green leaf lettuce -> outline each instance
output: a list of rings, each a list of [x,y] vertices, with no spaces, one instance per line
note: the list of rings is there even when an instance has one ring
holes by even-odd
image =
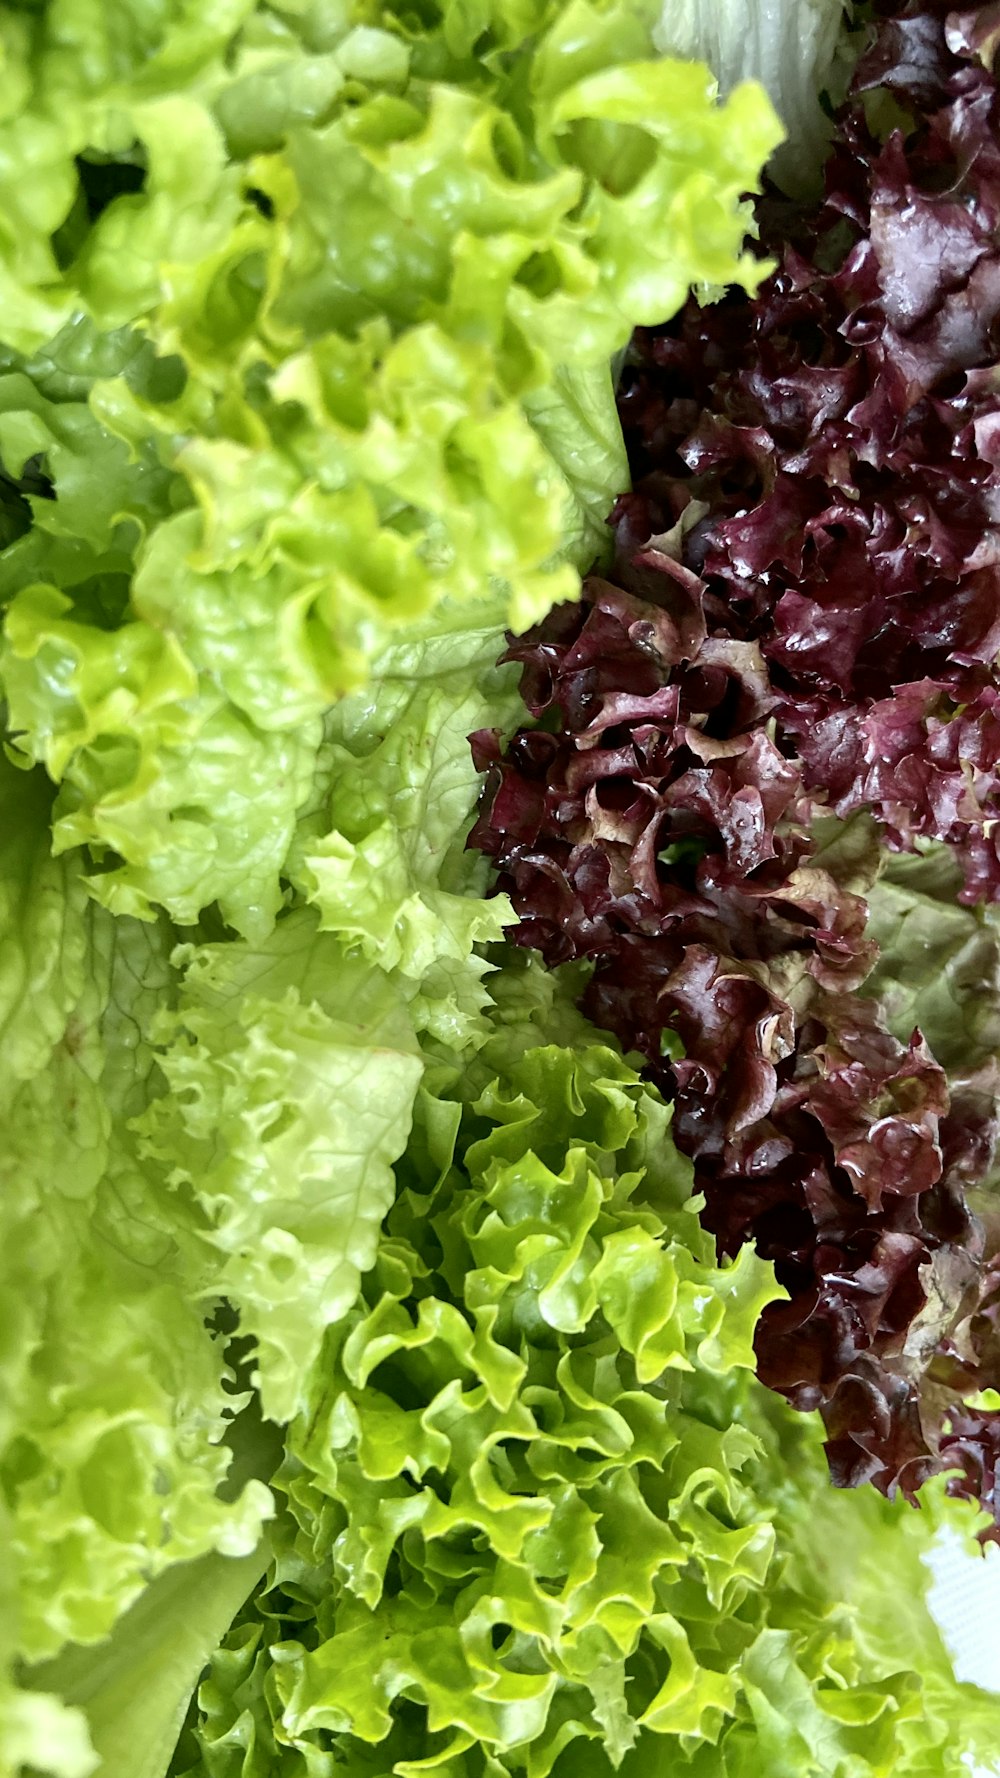
[[[215,902],[240,934],[259,941],[282,906],[282,874],[332,701],[367,680],[385,645],[441,607],[521,628],[575,592],[624,469],[606,366],[636,324],[676,310],[694,279],[756,281],[762,267],[743,251],[742,199],[780,132],[762,91],[742,86],[720,107],[706,68],[653,58],[649,8],[620,1],[487,6],[417,28],[407,14],[358,6],[213,6],[204,20],[176,0],[142,12],[55,0],[6,28],[10,118],[0,126],[6,180],[44,190],[45,204],[4,249],[8,292],[0,385],[0,456],[12,484],[6,630],[0,672],[19,749],[60,784],[53,827],[59,848],[87,846],[96,864],[90,891],[114,912],[146,919],[157,906],[185,925]],[[56,498],[18,486],[40,462]]]
[[[963,1752],[982,1745],[990,1714],[976,1692],[956,1686],[925,1604],[919,1556],[929,1530],[908,1508],[857,1495],[827,1504],[820,1433],[754,1382],[752,1336],[759,1309],[779,1293],[768,1268],[746,1248],[734,1265],[715,1266],[669,1137],[669,1113],[627,1063],[580,1024],[572,1049],[543,1040],[552,1015],[531,968],[496,977],[494,1031],[456,1097],[421,1095],[416,1130],[378,1256],[356,1307],[329,1333],[274,1487],[286,1504],[275,1531],[275,1568],[214,1661],[174,1769],[196,1778],[251,1778],[275,1771],[474,1775],[651,1773],[682,1756],[697,1775],[961,1773]],[[905,1601],[883,1600],[885,1552],[898,1541],[907,1565]]]

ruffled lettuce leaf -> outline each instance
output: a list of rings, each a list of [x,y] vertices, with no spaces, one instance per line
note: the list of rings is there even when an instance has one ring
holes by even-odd
[[[320,927],[394,975],[409,1002],[417,1028],[457,1052],[484,1027],[478,1015],[487,998],[478,980],[487,968],[473,957],[474,946],[499,939],[511,911],[504,897],[482,900],[487,878],[480,861],[464,849],[469,817],[480,783],[468,744],[468,734],[485,715],[505,726],[514,717],[517,702],[512,672],[494,666],[495,630],[490,626],[455,630],[439,623],[386,651],[379,657],[377,689],[344,699],[328,714],[311,802],[300,818],[287,873],[298,892],[318,910]]]
[[[272,1575],[241,1615],[206,1677],[172,1770],[189,1778],[254,1778],[275,1772],[479,1776],[651,1773],[678,1758],[705,1775],[961,1773],[964,1752],[982,1746],[990,1715],[980,1694],[954,1685],[928,1613],[917,1560],[907,1568],[907,1613],[932,1690],[925,1694],[888,1603],[864,1615],[901,1518],[886,1502],[851,1497],[817,1564],[813,1510],[826,1486],[820,1427],[794,1415],[753,1381],[753,1329],[762,1306],[779,1294],[769,1268],[745,1248],[736,1262],[717,1266],[688,1199],[689,1171],[670,1143],[670,1112],[624,1059],[561,1003],[564,991],[530,964],[494,979],[494,1029],[460,1088],[419,1098],[415,1129],[378,1257],[356,1308],[327,1335],[306,1408],[289,1430],[287,1458],[274,1483],[284,1502]],[[850,1537],[851,1508],[862,1513],[859,1541],[839,1572],[839,1542]],[[914,1515],[901,1533],[916,1557],[927,1532]],[[544,1039],[562,1019],[575,1035],[572,1049]]]
[[[79,1708],[67,1705],[53,1693],[17,1689],[6,1678],[0,1682],[0,1731],[3,1749],[0,1766],[5,1778],[18,1778],[23,1770],[45,1774],[45,1778],[90,1778],[96,1767],[96,1757],[85,1716]]]
[[[767,1451],[768,1489],[781,1505],[780,1538],[785,1557],[785,1573],[799,1596],[802,1620],[821,1621],[833,1599],[847,1612],[852,1648],[840,1655],[854,1671],[893,1674],[904,1683],[919,1679],[920,1709],[902,1716],[899,1727],[902,1769],[929,1778],[933,1775],[991,1768],[995,1760],[995,1697],[973,1685],[956,1681],[952,1658],[928,1604],[932,1572],[927,1558],[944,1531],[957,1548],[978,1552],[975,1536],[984,1516],[973,1506],[949,1498],[944,1477],[935,1477],[923,1487],[917,1512],[900,1495],[891,1503],[870,1488],[847,1493],[814,1483],[810,1489],[797,1485],[796,1478],[822,1469],[821,1430],[812,1417],[794,1416],[771,1397],[757,1391],[759,1408],[756,1426]],[[956,1741],[956,1725],[968,1740],[963,1754]]]
[[[284,1421],[295,1411],[324,1327],[339,1320],[357,1295],[359,1277],[374,1261],[378,1229],[394,1195],[392,1165],[405,1147],[413,1098],[423,1067],[406,1011],[388,979],[318,932],[315,919],[304,910],[281,921],[265,950],[234,942],[180,950],[177,961],[187,965],[176,1011],[161,1016],[159,1065],[169,1090],[154,1100],[135,1125],[140,1154],[203,1220],[205,1246],[215,1257],[205,1268],[206,1282],[239,1311],[241,1330],[256,1339],[257,1368],[254,1374],[266,1415]]]
[[[365,680],[393,636],[443,605],[521,627],[576,590],[624,468],[606,363],[638,321],[660,321],[698,279],[757,281],[761,267],[743,252],[742,197],[779,133],[764,93],[744,86],[719,107],[707,69],[653,57],[649,8],[626,3],[486,7],[417,25],[388,8],[373,25],[364,6],[277,12],[234,0],[200,21],[181,0],[111,19],[74,0],[8,25],[4,180],[33,191],[40,211],[8,245],[0,436],[12,530],[1,676],[19,749],[60,784],[53,828],[59,849],[85,846],[96,864],[89,890],[111,911],[147,919],[158,906],[186,925],[214,902],[241,935],[259,942],[282,907],[282,874],[332,701]]]

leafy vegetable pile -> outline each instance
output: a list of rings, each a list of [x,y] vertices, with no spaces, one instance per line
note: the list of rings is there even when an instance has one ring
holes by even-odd
[[[6,730],[0,770],[0,1093],[3,1109],[0,1378],[0,1757],[1,1778],[568,1778],[661,1772],[664,1759],[722,1778],[959,1774],[992,1744],[989,1700],[957,1683],[924,1603],[923,1555],[940,1522],[981,1522],[933,1480],[922,1511],[826,1486],[821,1431],[756,1381],[754,1342],[800,1299],[741,1235],[713,1254],[688,1159],[698,1044],[689,1035],[687,1098],[577,1013],[584,973],[557,979],[501,941],[514,913],[466,841],[479,781],[467,736],[510,732],[522,711],[501,635],[552,617],[556,653],[598,605],[571,606],[630,473],[609,370],[638,326],[649,348],[690,291],[755,290],[769,268],[746,245],[750,193],[782,131],[765,93],[689,60],[700,32],[643,0],[422,0],[416,7],[333,0],[19,0],[0,11],[0,672]],[[931,881],[886,872],[869,896],[882,949],[874,977],[894,1026],[939,1020],[955,1055],[874,1037],[872,1092],[901,1096],[893,1133],[917,1154],[949,1140],[948,1179],[880,1215],[905,1287],[932,1248],[948,1302],[975,1226],[959,1192],[986,1141],[996,999],[976,1006],[974,1076],[964,1007],[990,938],[932,857],[935,965],[924,982],[901,968]],[[635,672],[630,599],[661,650],[653,693],[728,704],[753,786],[768,776],[775,918],[806,931],[829,998],[860,969],[869,830],[857,818],[818,878],[762,714],[771,681],[749,634],[721,649],[691,572],[674,562],[669,600],[657,559],[638,592],[602,591],[608,671]],[[800,56],[771,84],[816,129],[812,63]],[[829,60],[836,31],[809,0],[811,54]],[[647,523],[645,506],[622,505],[620,560]],[[627,420],[631,445],[657,399],[652,374]],[[707,852],[698,824],[678,831],[679,858]],[[776,894],[781,868],[803,882],[798,902]]]
[[[653,1773],[680,1751],[695,1777],[788,1770],[855,1773],[939,1771],[955,1748],[955,1690],[926,1619],[902,1516],[870,1494],[856,1524],[857,1570],[816,1575],[815,1537],[843,1537],[843,1504],[826,1484],[819,1437],[753,1381],[752,1327],[776,1287],[771,1269],[745,1248],[736,1264],[716,1268],[688,1198],[688,1169],[670,1143],[668,1107],[533,968],[498,978],[493,1031],[456,1096],[423,1094],[385,1238],[357,1308],[328,1336],[313,1391],[274,1483],[291,1508],[268,1591],[233,1629],[204,1688],[192,1778],[290,1771],[459,1775]],[[900,1581],[917,1603],[858,1660],[851,1617],[873,1584],[864,1567],[900,1531]],[[967,1688],[967,1745],[991,1749],[996,1706]],[[915,1686],[911,1635],[928,1648]]]
[[[790,1296],[764,1311],[756,1339],[760,1376],[803,1408],[823,1407],[834,1479],[912,1493],[934,1468],[959,1469],[952,1486],[983,1500],[1000,1538],[1000,1397],[962,1401],[999,1378],[996,1216],[973,1216],[968,1193],[988,1176],[997,1132],[999,927],[981,904],[1000,899],[1000,786],[996,335],[1000,174],[995,20],[917,1],[887,6],[840,114],[819,211],[772,196],[759,207],[763,244],[784,247],[780,265],[754,298],[688,307],[673,326],[639,333],[619,399],[636,487],[615,506],[616,573],[512,646],[526,703],[543,727],[519,733],[505,752],[490,732],[477,738],[477,758],[495,777],[474,841],[496,860],[521,920],[515,936],[554,963],[585,956],[595,963],[582,1005],[644,1056],[676,1107],[675,1133],[706,1199],[704,1219],[725,1254],[752,1240]]]

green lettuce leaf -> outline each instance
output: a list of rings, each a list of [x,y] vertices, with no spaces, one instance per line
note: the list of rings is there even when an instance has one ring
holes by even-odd
[[[483,898],[488,883],[483,861],[464,846],[479,782],[468,743],[469,734],[484,724],[513,722],[517,700],[513,668],[496,669],[496,629],[450,629],[439,621],[379,656],[377,689],[344,698],[328,715],[310,805],[302,813],[287,868],[292,885],[318,910],[320,925],[394,977],[426,1046],[457,1055],[488,1033],[481,1015],[488,998],[482,981],[489,969],[474,948],[499,940],[512,915],[506,897]]]
[[[586,367],[557,366],[551,385],[525,396],[525,408],[535,430],[564,475],[570,493],[563,522],[563,536],[570,559],[583,565],[601,560],[606,553],[609,486],[624,490],[629,484],[628,462],[617,414],[610,365],[604,362]]]
[[[161,1016],[159,1065],[169,1087],[135,1123],[140,1154],[203,1220],[205,1249],[214,1252],[202,1287],[225,1297],[239,1312],[241,1330],[255,1337],[258,1367],[254,1375],[266,1414],[282,1421],[293,1415],[325,1327],[339,1320],[357,1296],[359,1277],[373,1263],[379,1226],[393,1199],[393,1164],[406,1145],[412,1101],[424,1066],[404,1007],[388,979],[318,931],[315,918],[303,910],[282,920],[264,951],[247,944],[202,945],[175,954],[187,966],[176,1012]]]
[[[927,1778],[990,1767],[995,1759],[995,1696],[956,1680],[951,1657],[927,1602],[931,1577],[928,1555],[944,1528],[968,1550],[982,1556],[974,1537],[985,1516],[969,1503],[947,1499],[947,1477],[937,1477],[922,1487],[917,1512],[901,1496],[890,1502],[870,1488],[843,1492],[816,1484],[809,1491],[796,1480],[821,1465],[822,1428],[810,1418],[791,1414],[780,1401],[759,1391],[755,1428],[766,1452],[765,1492],[779,1507],[784,1573],[797,1598],[803,1628],[811,1620],[817,1634],[835,1599],[850,1637],[832,1652],[828,1676],[836,1684],[838,1675],[891,1681],[902,1698],[908,1690],[911,1699],[898,1718],[896,1767],[886,1755],[885,1772],[900,1769]],[[842,1722],[849,1722],[844,1694],[833,1700]]]
[[[1000,1055],[1000,917],[995,907],[964,907],[957,902],[962,876],[946,846],[932,844],[919,854],[889,856],[877,882],[868,891],[869,919],[868,930],[879,946],[879,958],[864,990],[880,999],[894,1033],[906,1043],[915,1025],[923,1031],[935,1056],[951,1074],[966,1074]]]
[[[19,1778],[23,1771],[42,1774],[47,1778],[90,1778],[98,1766],[85,1714],[78,1707],[66,1705],[52,1693],[33,1692],[16,1687],[7,1679],[0,1679],[0,1773],[3,1778]]]
[[[17,1759],[41,1771],[85,1777],[92,1772],[131,1778],[162,1778],[170,1763],[196,1682],[247,1596],[268,1566],[271,1550],[264,1539],[245,1557],[207,1555],[192,1563],[182,1563],[159,1575],[119,1620],[109,1638],[93,1648],[74,1647],[62,1657],[24,1676],[29,1687],[17,1696],[20,1709],[38,1713],[43,1729],[34,1731],[37,1745],[15,1750]],[[70,1764],[53,1765],[48,1736],[54,1732],[40,1712],[51,1710],[58,1700],[61,1722],[77,1723],[93,1752],[70,1755]]]
[[[0,869],[5,945],[0,951],[0,1039],[8,1065],[1,1267],[12,1305],[1,1348],[0,1471],[12,1509],[20,1656],[36,1663],[75,1643],[51,1678],[98,1685],[109,1736],[118,1734],[112,1704],[132,1683],[114,1666],[131,1636],[81,1658],[130,1605],[139,1612],[152,1576],[169,1570],[156,1594],[181,1618],[187,1587],[167,1585],[175,1563],[190,1577],[191,1632],[206,1637],[195,1564],[202,1551],[255,1549],[270,1499],[255,1479],[239,1505],[218,1497],[229,1462],[227,1429],[240,1404],[213,1309],[225,1297],[251,1340],[265,1411],[284,1420],[297,1409],[325,1327],[352,1306],[394,1191],[392,1167],[407,1142],[416,1090],[433,1055],[454,1063],[490,1031],[483,1014],[489,966],[473,947],[500,934],[507,904],[477,899],[482,864],[464,851],[464,832],[477,781],[465,735],[511,701],[511,673],[494,671],[495,633],[440,630],[385,656],[378,695],[345,697],[332,714],[299,841],[303,859],[322,856],[335,818],[367,868],[357,898],[327,885],[315,908],[287,912],[260,947],[110,914],[90,897],[77,853],[50,853],[51,791],[41,774],[4,763],[0,777],[6,839]],[[357,915],[384,884],[364,852],[369,831],[394,834],[399,873],[381,904],[388,922],[365,947]],[[165,1629],[163,1706],[171,1723],[183,1708],[171,1638]],[[47,1706],[11,1703],[13,1746]]]
[[[0,1037],[5,1065],[0,1086],[5,1135],[0,1206],[0,1286],[7,1306],[0,1338],[0,1480],[5,1518],[4,1666],[50,1658],[68,1643],[95,1644],[160,1571],[212,1551],[237,1557],[256,1548],[273,1502],[259,1478],[225,1493],[231,1454],[224,1439],[243,1403],[223,1337],[209,1325],[214,1300],[203,1301],[191,1263],[200,1239],[138,1166],[129,1120],[155,1089],[150,1019],[170,987],[169,944],[162,929],[114,919],[89,898],[78,860],[50,854],[51,790],[37,772],[27,773],[0,763],[0,896],[5,934],[0,956]],[[71,1778],[90,1769],[82,1720],[46,1691],[22,1697],[0,1673],[0,1748],[13,1773],[23,1764]]]
[[[738,88],[721,107],[706,69],[654,58],[649,5],[499,3],[414,21],[385,7],[374,25],[364,5],[272,9],[229,0],[198,17],[185,0],[159,0],[138,18],[82,0],[56,0],[8,31],[4,179],[42,205],[4,249],[10,325],[0,337],[0,453],[9,488],[12,558],[0,582],[9,603],[0,670],[18,748],[61,786],[53,818],[57,847],[89,850],[89,891],[113,912],[146,920],[159,906],[185,925],[214,903],[240,935],[258,944],[283,906],[283,870],[317,759],[323,714],[342,693],[367,682],[383,650],[443,605],[522,628],[577,589],[625,470],[606,367],[637,321],[661,321],[697,279],[756,281],[763,268],[743,252],[742,199],[779,134],[761,90]]]
[[[926,1608],[919,1559],[928,1528],[911,1512],[904,1627],[888,1600],[867,1611],[905,1507],[854,1496],[834,1508],[821,1562],[815,1548],[827,1491],[820,1429],[755,1384],[752,1335],[761,1306],[781,1294],[769,1269],[746,1248],[736,1264],[716,1266],[688,1195],[689,1172],[671,1146],[669,1111],[627,1062],[567,1009],[574,1046],[546,1041],[565,989],[532,966],[512,965],[493,981],[494,1029],[453,1094],[422,1092],[385,1235],[357,1306],[329,1333],[274,1485],[287,1504],[275,1532],[275,1568],[214,1661],[172,1771],[193,1778],[263,1778],[268,1772],[478,1776],[653,1774],[674,1760],[729,1778],[962,1772],[962,1755],[981,1746],[989,1714],[982,1696],[955,1685]],[[861,1514],[858,1543],[840,1564],[855,1509]]]
[[[21,1674],[27,1689],[19,1697],[29,1707],[56,1697],[89,1737],[93,1752],[87,1771],[95,1769],[106,1778],[161,1778],[171,1760],[196,1681],[249,1593],[265,1573],[272,1555],[267,1533],[247,1555],[208,1554],[192,1562],[180,1563],[156,1577],[118,1621],[109,1637],[93,1647],[70,1646],[59,1656]],[[248,1480],[269,1477],[281,1454],[280,1434],[262,1424],[253,1406],[240,1414],[226,1434],[234,1458],[224,1484],[230,1500]],[[29,1763],[48,1773],[53,1753],[44,1746],[33,1751]]]

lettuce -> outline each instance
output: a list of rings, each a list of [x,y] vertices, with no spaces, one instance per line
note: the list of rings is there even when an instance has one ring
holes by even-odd
[[[264,937],[283,903],[282,874],[332,701],[367,680],[384,646],[440,607],[521,626],[575,590],[623,466],[606,364],[637,321],[653,322],[680,305],[693,279],[758,279],[761,269],[742,249],[742,196],[780,132],[762,92],[744,85],[719,108],[707,69],[653,58],[644,7],[581,1],[531,10],[487,5],[459,23],[448,8],[422,31],[388,7],[373,24],[366,8],[215,6],[203,21],[176,0],[141,15],[55,1],[7,30],[12,86],[4,163],[9,182],[31,183],[43,158],[46,203],[9,251],[5,367],[0,379],[0,451],[21,519],[6,558],[7,616],[0,671],[19,752],[60,784],[53,829],[59,848],[88,847],[91,891],[110,911],[145,919],[158,906],[186,925],[212,904],[248,940]]]
[[[769,170],[783,190],[799,195],[815,195],[832,130],[820,95],[842,99],[850,65],[850,40],[844,31],[852,12],[845,0],[799,0],[792,10],[781,0],[721,0],[709,7],[696,0],[664,0],[653,39],[661,53],[706,59],[718,77],[724,93],[749,75],[761,80],[773,101],[789,138],[776,153]]]
[[[968,907],[958,901],[963,879],[960,867],[948,847],[933,842],[917,853],[891,856],[869,895],[869,930],[879,949],[878,961],[865,989],[879,998],[897,1035],[919,1025],[942,1064],[954,1074],[971,1073],[1000,1056],[1000,913],[995,905]]]
[[[570,604],[509,643],[530,724],[508,739],[489,729],[472,743],[490,779],[471,842],[491,858],[520,919],[514,938],[554,963],[588,962],[583,1007],[645,1061],[674,1104],[677,1145],[693,1160],[705,1223],[727,1255],[749,1242],[774,1265],[791,1301],[764,1308],[756,1338],[759,1377],[804,1410],[822,1408],[834,1481],[913,1495],[940,1471],[994,1515],[987,1537],[1000,1541],[1000,1416],[995,1403],[1000,1255],[994,1184],[1000,1119],[996,904],[1000,897],[997,375],[993,334],[1000,270],[994,227],[1000,92],[991,22],[913,0],[883,0],[834,123],[822,197],[810,206],[769,190],[756,207],[761,243],[783,257],[757,293],[707,306],[701,292],[661,328],[636,330],[618,397],[634,484],[614,506],[615,561]]]
[[[871,1495],[846,1500],[825,1487],[820,1428],[800,1420],[753,1381],[753,1330],[761,1307],[778,1293],[770,1269],[745,1247],[736,1262],[717,1266],[693,1213],[687,1168],[670,1143],[670,1111],[617,1053],[544,991],[536,964],[495,978],[493,1031],[461,1086],[423,1099],[384,1240],[357,1305],[329,1334],[273,1486],[281,1502],[270,1580],[237,1620],[202,1684],[174,1770],[188,1778],[253,1778],[274,1772],[505,1774],[650,1773],[682,1757],[696,1775],[961,1773],[963,1754],[987,1746],[993,1712],[979,1694],[956,1685],[926,1606],[920,1558],[932,1528]],[[881,1562],[898,1544],[903,1599],[888,1601]],[[544,1040],[560,1022],[573,1047]]]
[[[79,860],[50,856],[51,791],[5,761],[0,769],[4,840],[0,854],[4,928],[0,981],[5,1066],[2,1087],[4,1129],[2,1287],[8,1307],[0,1350],[3,1401],[0,1440],[7,1557],[4,1652],[32,1662],[52,1655],[68,1642],[97,1642],[158,1573],[211,1551],[235,1561],[256,1548],[273,1503],[261,1480],[249,1474],[235,1494],[223,1499],[232,1429],[246,1402],[209,1301],[200,1301],[197,1233],[167,1201],[156,1201],[139,1165],[129,1120],[157,1091],[151,1023],[172,978],[163,928],[114,919],[88,897]],[[89,1771],[84,1723],[43,1692],[0,1696],[4,1756],[13,1772],[24,1763],[75,1778]]]
[[[784,1295],[764,1259],[714,1257],[666,1106],[640,1070],[573,1010],[579,975],[557,983],[500,943],[512,911],[464,840],[479,778],[466,736],[514,727],[518,704],[498,640],[577,596],[628,470],[608,369],[637,325],[658,326],[697,287],[756,286],[767,267],[744,249],[749,192],[781,131],[761,88],[737,85],[721,104],[705,67],[656,56],[659,6],[636,0],[483,0],[405,8],[353,0],[33,0],[0,18],[0,590],[6,746],[0,766],[0,1083],[5,1131],[0,1284],[14,1308],[0,1340],[0,1506],[9,1549],[0,1632],[0,1770],[5,1778],[252,1778],[646,1772],[683,1760],[703,1774],[957,1774],[989,1732],[980,1696],[955,1686],[925,1610],[918,1556],[933,1528],[880,1501],[819,1503],[822,1431],[769,1397],[753,1378],[757,1327]],[[879,1560],[905,1548],[905,1633],[883,1606]],[[816,1562],[816,1535],[852,1559]]]
[[[277,1450],[259,1422],[302,1424],[325,1352],[375,1262],[401,1156],[454,1114],[434,1083],[454,1080],[490,1035],[487,947],[510,916],[463,843],[477,782],[466,733],[513,718],[509,675],[492,670],[499,633],[576,594],[625,468],[607,364],[638,321],[655,322],[705,278],[756,281],[742,201],[781,130],[761,90],[744,86],[720,105],[707,69],[654,56],[651,6],[626,0],[490,0],[443,8],[252,0],[40,0],[0,17],[0,678],[6,727],[0,778],[0,1083],[5,1129],[0,1271],[10,1311],[0,1344],[0,1476],[9,1550],[0,1653],[0,1770],[161,1776],[199,1669],[270,1558]]]
[[[232,1370],[189,1287],[194,1231],[164,1203],[155,1224],[129,1126],[131,1113],[155,1091],[149,1020],[171,970],[157,929],[113,920],[87,899],[77,864],[49,857],[48,797],[33,777],[3,765],[6,968],[3,973],[6,1072],[4,1076],[4,1294],[11,1306],[2,1347],[5,1492],[16,1508],[9,1541],[20,1581],[19,1644],[29,1659],[51,1654],[66,1640],[94,1640],[161,1567],[217,1547],[239,1553],[255,1544],[271,1501],[258,1483],[228,1506],[216,1496],[230,1456],[220,1440],[240,1400]]]

